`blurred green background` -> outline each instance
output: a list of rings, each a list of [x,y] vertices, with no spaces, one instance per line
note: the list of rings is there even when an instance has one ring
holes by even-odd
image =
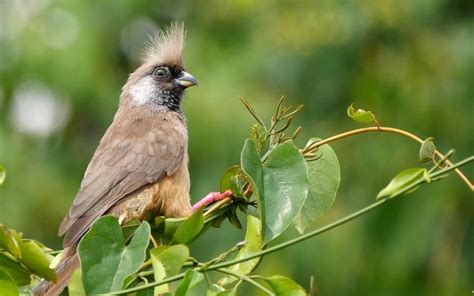
[[[357,106],[374,111],[383,125],[406,129],[422,137],[434,136],[438,147],[444,151],[453,147],[457,151],[456,160],[472,154],[474,145],[474,2],[469,0],[377,1],[155,1],[70,1],[36,0],[22,1],[0,0],[0,161],[7,170],[7,181],[0,190],[0,222],[54,248],[60,248],[61,239],[56,236],[56,230],[76,193],[88,161],[115,112],[121,87],[138,64],[143,44],[154,29],[175,20],[185,20],[188,30],[185,57],[187,68],[201,84],[187,91],[184,107],[188,118],[190,141],[190,164],[193,201],[218,188],[219,177],[225,168],[239,161],[240,151],[252,120],[236,97],[245,96],[263,116],[268,119],[278,98],[284,94],[292,104],[304,103],[305,107],[297,123],[304,126],[298,145],[311,136],[325,137],[360,126],[345,117],[346,106],[355,101]],[[268,256],[256,271],[265,275],[278,273],[291,276],[308,288],[310,275],[315,275],[320,295],[470,295],[474,285],[474,196],[455,175],[422,189],[357,220],[299,245]],[[365,134],[333,144],[342,167],[342,183],[335,205],[317,224],[321,225],[367,205],[394,174],[405,168],[418,165],[418,144],[395,135]],[[243,238],[243,232],[227,226],[209,232],[192,247],[199,259],[210,258]],[[296,236],[295,230],[288,230],[280,240]],[[472,180],[474,173],[472,166],[463,170]]]

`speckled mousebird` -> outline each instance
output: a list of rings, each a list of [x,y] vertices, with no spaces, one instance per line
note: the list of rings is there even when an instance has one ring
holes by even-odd
[[[117,216],[121,224],[132,219],[141,219],[151,210],[168,217],[186,217],[194,211],[189,199],[190,182],[188,170],[188,139],[186,121],[182,109],[183,92],[187,88],[197,84],[196,79],[184,70],[183,57],[185,30],[183,24],[175,23],[155,35],[146,49],[143,64],[132,73],[122,90],[118,109],[110,126],[101,140],[87,168],[79,190],[69,211],[59,229],[59,235],[64,236],[64,250],[61,261],[56,268],[58,279],[56,283],[43,282],[34,289],[34,295],[58,295],[65,287],[72,273],[79,265],[76,249],[78,242],[99,216],[109,214]],[[230,192],[221,194],[213,192],[196,205],[198,207],[229,196]]]

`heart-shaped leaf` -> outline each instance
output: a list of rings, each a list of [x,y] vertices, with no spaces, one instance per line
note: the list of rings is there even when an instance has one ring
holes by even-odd
[[[241,167],[250,180],[255,196],[256,194],[260,217],[264,225],[263,230],[264,244],[279,236],[292,222],[295,217],[302,207],[308,193],[309,184],[308,177],[308,169],[306,161],[292,141],[288,141],[277,146],[271,150],[264,164],[262,163],[257,151],[255,141],[247,139],[244,146],[241,157]]]
[[[436,147],[433,141],[434,137],[430,137],[426,139],[425,139],[422,144],[419,151],[419,156],[420,162],[425,163],[429,162],[434,159],[435,151],[436,151]]]
[[[150,225],[145,221],[136,229],[130,243],[126,246],[121,228],[116,217],[110,216],[103,216],[96,221],[80,242],[78,248],[83,274],[83,284],[87,295],[105,293],[120,290],[125,278],[139,269],[146,256],[145,252],[149,243],[150,231]]]
[[[325,144],[320,147],[318,151],[319,157],[315,160],[308,162],[308,173],[310,185],[308,195],[302,208],[298,214],[294,222],[297,229],[300,233],[304,233],[304,230],[326,212],[331,207],[335,200],[340,181],[340,168],[337,156],[329,145]]]

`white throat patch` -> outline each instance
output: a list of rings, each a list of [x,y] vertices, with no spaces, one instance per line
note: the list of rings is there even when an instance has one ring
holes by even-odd
[[[159,89],[156,87],[156,83],[152,77],[147,76],[140,79],[135,85],[131,86],[130,91],[133,103],[139,105],[143,105],[149,102],[158,96],[160,93]]]

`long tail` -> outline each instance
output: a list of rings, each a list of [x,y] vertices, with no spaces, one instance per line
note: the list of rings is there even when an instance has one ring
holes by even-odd
[[[80,265],[79,259],[75,251],[70,254],[66,254],[65,258],[60,262],[56,268],[57,279],[56,283],[53,282],[43,281],[39,284],[31,291],[34,296],[58,296],[68,284],[70,278],[72,274]]]

